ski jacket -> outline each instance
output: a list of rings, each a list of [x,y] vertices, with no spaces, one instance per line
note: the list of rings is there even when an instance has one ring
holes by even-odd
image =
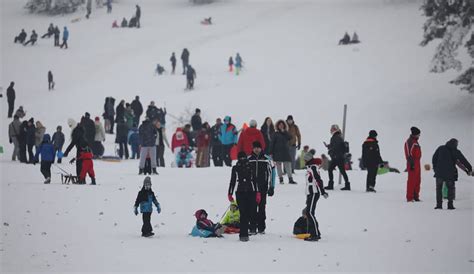
[[[270,157],[261,152],[259,155],[252,153],[249,159],[252,174],[252,178],[257,186],[260,192],[267,192],[269,188],[275,188],[275,178],[276,176],[275,167]]]
[[[289,142],[289,145],[292,146],[301,145],[301,136],[299,128],[296,124],[292,123],[291,126],[289,123],[288,126],[288,133],[290,134],[291,138]]]
[[[63,133],[58,131],[54,133],[52,139],[52,143],[55,149],[61,151],[63,146],[65,142],[65,137]]]
[[[181,60],[186,63],[189,61],[189,55],[190,55],[188,50],[186,49],[184,49],[181,55]]]
[[[265,141],[262,134],[258,129],[251,127],[246,129],[240,134],[237,146],[238,146],[238,151],[243,151],[247,154],[245,155],[250,155],[252,154],[253,146],[253,142],[257,141],[260,142],[261,146],[262,146],[262,150],[264,150],[266,146]]]
[[[115,122],[117,122],[117,123],[125,119],[125,108],[124,104],[119,104],[116,108],[115,114],[116,112],[116,117]]]
[[[84,118],[81,122],[85,132],[84,135],[85,138],[88,143],[91,144],[94,142],[96,133],[96,126],[93,120],[89,118],[85,118],[84,116]]]
[[[20,129],[21,123],[19,119],[14,119],[9,125],[9,131],[8,129],[9,137],[9,138],[18,137],[20,133]]]
[[[140,143],[142,147],[151,147],[155,146],[156,142],[156,137],[157,131],[156,133],[156,128],[149,120],[145,120],[139,128],[139,135]]]
[[[126,123],[122,121],[123,122],[117,123],[116,134],[116,136],[115,143],[127,143],[128,133],[129,128],[128,127]]]
[[[226,225],[239,224],[240,222],[240,213],[238,209],[234,211],[228,209],[221,222],[222,225]],[[230,205],[237,206],[237,204],[234,200]]]
[[[211,134],[210,132],[211,138],[211,145],[221,145],[220,136],[221,132],[221,128],[222,124],[215,124],[215,125],[211,127]]]
[[[323,182],[321,178],[319,173],[318,168],[315,162],[315,159],[311,159],[307,164],[306,173],[306,184],[305,191],[306,195],[317,193],[324,195],[325,191],[323,186]]]
[[[418,138],[414,137],[415,136],[410,136],[405,143],[404,149],[405,155],[405,157],[407,161],[407,169],[410,170],[420,168],[420,162],[422,154],[421,152],[421,148],[418,142]]]
[[[181,128],[177,128],[175,133],[173,134],[171,147],[173,154],[175,150],[175,149],[181,147],[184,143],[186,146],[186,148],[189,147],[189,141],[187,136],[183,131]]]
[[[434,177],[450,182],[458,180],[458,173],[456,165],[460,165],[466,172],[472,172],[472,167],[471,165],[464,156],[461,151],[458,150],[456,146],[455,141],[451,140],[444,145],[438,147],[433,156],[432,161],[434,173]]]
[[[236,192],[254,192],[258,191],[258,187],[252,177],[252,172],[251,167],[249,162],[246,158],[245,160],[238,160],[236,164],[232,167],[230,184],[229,185],[228,194],[233,195],[236,183],[237,181],[238,183]]]
[[[221,129],[220,136],[220,140],[223,145],[229,145],[236,144],[237,142],[237,136],[238,132],[235,126],[229,122],[228,124],[222,124]]]
[[[154,193],[151,189],[147,190],[143,187],[139,192],[136,199],[134,206],[135,207],[140,207],[140,212],[143,213],[151,213],[153,210],[152,205],[154,204],[159,212],[160,211],[161,211],[160,203],[158,202]]]
[[[36,159],[38,159],[39,155],[41,155],[41,161],[48,162],[53,162],[54,160],[54,148],[50,141],[50,136],[49,134],[45,134],[43,138],[43,141],[40,145],[36,151],[35,158]]]
[[[289,135],[287,131],[282,131],[284,132],[277,131],[274,136],[273,143],[272,141],[270,152],[273,156],[273,160],[276,162],[289,162],[291,161],[291,157],[289,151],[289,141],[291,140],[291,136]]]
[[[365,168],[366,167],[372,167],[380,165],[383,161],[380,155],[380,152],[377,139],[369,137],[365,141],[362,146],[362,162]]]
[[[68,40],[69,36],[69,32],[67,28],[65,27],[64,26],[63,35],[63,40]]]
[[[201,129],[196,138],[196,146],[199,147],[209,147],[211,139],[210,136],[210,134],[205,128]]]
[[[36,129],[34,125],[30,125],[32,126],[28,126],[26,130],[26,141],[27,145],[35,145],[36,143],[35,132],[36,134]]]
[[[331,138],[330,143],[328,146],[328,153],[333,160],[338,159],[344,159],[345,149],[344,141],[341,135],[341,132],[337,131],[338,132],[335,132]]]
[[[143,107],[139,100],[134,99],[136,100],[132,101],[131,106],[132,110],[136,117],[138,117],[142,115],[143,113]]]
[[[201,130],[202,126],[202,120],[200,116],[196,114],[194,114],[191,119],[191,124],[193,131],[197,131]]]

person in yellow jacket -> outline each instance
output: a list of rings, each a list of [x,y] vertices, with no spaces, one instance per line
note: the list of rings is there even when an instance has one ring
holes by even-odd
[[[239,228],[240,226],[240,214],[237,203],[236,201],[232,201],[230,206],[229,209],[224,216],[221,222],[220,223],[228,227]]]

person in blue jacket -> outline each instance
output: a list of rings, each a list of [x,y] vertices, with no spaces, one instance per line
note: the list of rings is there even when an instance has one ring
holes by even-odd
[[[134,127],[130,129],[128,133],[128,143],[131,147],[131,159],[139,159],[140,155],[139,150],[140,143],[139,138],[138,128]]]
[[[176,163],[177,167],[181,168],[184,167],[188,168],[192,166],[192,156],[191,152],[186,146],[186,144],[182,144],[180,151],[176,154]]]
[[[68,46],[67,42],[69,37],[69,32],[66,26],[65,25],[63,32],[63,42],[60,46],[61,50],[64,46],[67,50]]]
[[[240,75],[239,74],[241,70],[243,61],[239,53],[237,53],[235,59],[235,69],[236,75]]]
[[[141,231],[142,233],[142,237],[149,237],[154,235],[151,223],[151,215],[153,211],[153,203],[156,207],[157,213],[160,214],[161,210],[160,204],[157,200],[155,195],[151,188],[152,184],[151,183],[151,179],[148,175],[144,180],[142,189],[138,193],[134,206],[134,214],[138,216],[138,207],[140,207],[140,211],[142,214],[143,223]]]
[[[231,122],[231,117],[227,115],[224,119],[224,123],[221,127],[221,133],[219,137],[220,140],[223,146],[223,158],[224,162],[228,167],[232,166],[232,160],[230,156],[230,152],[232,148],[236,143],[237,145],[238,137],[238,131],[236,127]]]
[[[38,148],[35,155],[35,162],[38,162],[38,158],[40,154],[41,156],[41,161],[40,170],[43,175],[45,179],[44,183],[48,185],[51,181],[51,166],[54,161],[54,156],[55,150],[53,144],[51,143],[51,139],[49,134],[45,134],[43,137],[43,141],[42,142]]]

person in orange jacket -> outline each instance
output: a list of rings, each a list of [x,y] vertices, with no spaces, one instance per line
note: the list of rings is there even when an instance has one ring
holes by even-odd
[[[411,127],[411,135],[405,143],[404,149],[405,155],[407,162],[407,167],[408,175],[406,196],[407,202],[420,201],[419,192],[420,194],[421,176],[421,165],[420,161],[422,155],[421,148],[418,142],[420,135],[420,130],[416,127]]]

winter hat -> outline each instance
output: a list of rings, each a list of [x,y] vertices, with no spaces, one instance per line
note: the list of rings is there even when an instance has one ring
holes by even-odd
[[[198,108],[196,108],[195,111],[195,113],[200,113],[202,111]]]
[[[199,220],[201,219],[201,215],[204,214],[207,216],[208,215],[206,211],[204,209],[200,209],[196,211],[194,215],[195,215],[196,219]]]
[[[333,134],[336,132],[340,132],[340,129],[338,125],[337,124],[333,124],[330,129],[330,133]]]
[[[77,126],[77,122],[74,120],[75,119],[69,118],[67,122],[68,126],[71,128],[75,128]]]
[[[100,121],[100,119],[97,115],[97,117],[95,117],[95,121]]]
[[[252,144],[253,148],[262,148],[262,146],[260,142],[258,141],[254,141]]]
[[[34,118],[30,118],[29,121],[30,122],[33,124],[34,124]]]
[[[247,156],[245,152],[241,151],[238,153],[238,158],[239,160],[244,158],[245,160],[247,157]]]
[[[420,135],[421,132],[420,129],[416,128],[418,127],[413,126],[410,130],[411,130],[411,135],[416,136],[416,135]]]
[[[86,118],[90,118],[90,113],[86,112],[85,115]]]
[[[151,189],[151,180],[150,176],[146,176],[143,182],[143,187],[145,187],[147,189]]]
[[[377,132],[374,130],[370,130],[369,133],[369,137],[374,138],[378,136]]]
[[[257,121],[253,119],[251,121],[250,119],[249,126],[254,128],[257,127]]]
[[[293,116],[292,115],[288,115],[286,120],[293,120]]]
[[[311,160],[315,154],[316,151],[313,149],[311,149],[311,150],[306,153],[305,152],[304,159],[306,162]]]

